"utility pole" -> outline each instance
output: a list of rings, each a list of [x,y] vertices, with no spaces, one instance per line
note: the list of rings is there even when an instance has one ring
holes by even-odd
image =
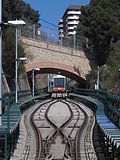
[[[62,40],[63,42],[62,37],[62,31],[61,33],[61,37],[60,35],[61,39],[61,47],[62,45]]]
[[[17,35],[17,25],[16,27],[16,65],[15,74],[15,78],[16,82],[15,80],[16,88],[16,93],[15,91],[16,95],[15,101],[16,100],[15,102],[17,103],[18,101],[18,51],[17,47],[18,49],[17,44],[17,38],[18,40]]]
[[[74,31],[74,49],[76,49],[76,31]]]
[[[32,64],[33,62],[32,66],[33,64],[32,69],[32,96],[34,97],[35,83],[34,84],[35,80],[35,75],[34,71],[35,73],[34,64],[34,47],[35,33],[35,24],[33,24],[33,44],[32,48],[33,52],[33,57]]]
[[[119,77],[119,101],[120,99],[120,64],[118,65]]]
[[[98,69],[97,82],[97,88],[99,91],[99,82],[100,84],[99,75],[99,67],[98,65]]]
[[[0,0],[0,127],[2,124],[2,30],[1,26],[2,20],[2,0]]]

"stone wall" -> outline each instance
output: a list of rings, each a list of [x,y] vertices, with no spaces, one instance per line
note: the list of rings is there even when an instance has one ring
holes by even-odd
[[[27,74],[25,73],[21,75],[18,77],[18,91],[30,90],[29,82],[28,81]]]
[[[2,94],[9,92],[10,92],[10,90],[5,76],[3,72],[2,77]]]
[[[53,62],[61,64],[69,65],[73,67],[74,68],[76,68],[85,75],[88,74],[89,71],[91,71],[91,69],[88,58],[86,57],[84,52],[82,50],[80,51],[65,47],[62,47],[58,45],[55,45],[42,42],[33,40],[31,39],[23,38],[22,36],[22,41],[28,54],[28,58],[32,56],[33,57],[34,61],[34,63],[43,62]],[[28,64],[31,64],[32,62],[32,57],[30,60],[29,58]]]

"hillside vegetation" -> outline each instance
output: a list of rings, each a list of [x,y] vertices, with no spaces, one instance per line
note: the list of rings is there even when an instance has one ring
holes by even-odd
[[[6,23],[9,21],[7,20],[15,20],[17,19],[24,20],[26,23],[37,24],[38,27],[41,25],[38,23],[39,19],[39,13],[33,9],[32,9],[30,5],[25,3],[23,0],[3,0],[2,13],[2,21]],[[15,29],[14,27],[6,26],[3,25],[2,28],[3,36],[2,42],[3,44],[2,55],[3,69],[7,78],[9,77],[9,80],[13,80],[15,76],[15,48],[16,46]],[[24,49],[20,43],[18,43],[18,58],[21,57],[25,57],[26,55]],[[18,68],[20,69],[24,66],[22,65]]]
[[[100,68],[100,78],[101,86],[116,94],[118,94],[118,81],[119,79],[118,66],[120,62],[120,1],[118,0],[91,0],[89,5],[83,5],[81,9],[81,13],[79,26],[77,32],[78,35],[88,38],[87,44],[83,45],[88,47],[84,47],[86,54],[87,52],[93,61],[94,58],[94,63],[92,63],[92,71],[87,77],[87,79],[88,87],[93,88],[94,88],[95,83],[97,76],[97,67],[99,64]]]

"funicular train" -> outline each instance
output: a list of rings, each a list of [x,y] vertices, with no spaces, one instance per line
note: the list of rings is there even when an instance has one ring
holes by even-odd
[[[64,94],[65,96],[66,90],[66,77],[61,75],[57,75],[53,76],[53,87],[52,91],[56,97],[60,96],[58,97],[63,97]]]
[[[65,92],[66,90],[66,77],[61,75],[56,75],[54,76],[53,77],[53,92]]]

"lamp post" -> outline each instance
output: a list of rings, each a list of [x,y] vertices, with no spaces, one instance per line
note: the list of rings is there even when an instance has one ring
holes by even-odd
[[[1,26],[2,20],[2,0],[0,0],[0,127],[2,124],[2,30]]]
[[[74,31],[74,49],[76,49],[76,31]]]
[[[119,77],[119,101],[120,99],[120,64],[118,65]]]
[[[60,41],[61,47],[63,45],[63,41],[62,37],[63,35],[61,30],[60,35]]]
[[[34,76],[35,70],[33,68],[32,73],[32,95],[34,98],[34,94],[35,86],[34,88],[35,81],[35,77]]]
[[[35,88],[35,71],[39,71],[41,69],[39,68],[34,68],[32,71],[32,95],[34,98]]]
[[[21,58],[18,58],[18,55],[17,55],[17,49],[16,49],[16,69],[15,69],[15,73],[16,75],[15,75],[15,85],[16,86],[15,89],[17,90],[15,91],[15,101],[17,103],[18,102],[18,66],[19,66],[19,63],[17,63],[21,61],[23,62],[23,61],[26,61],[27,59],[26,57],[21,57]],[[17,43],[16,43],[17,44]],[[16,48],[17,48],[17,47]]]
[[[14,24],[10,22],[13,22],[13,21],[7,21],[9,22],[5,24],[5,23],[2,22],[2,0],[0,0],[0,127],[2,124],[2,99],[3,101],[2,96],[2,29],[1,24],[3,23],[5,25],[17,25],[20,24],[21,21],[19,21],[18,24],[15,24],[15,22],[17,22],[18,21],[14,21],[14,22]],[[9,118],[10,106],[10,102],[8,98],[7,102],[8,100],[8,113],[7,120],[8,124],[7,125],[7,129],[5,129],[5,160],[7,160],[7,132],[8,132],[10,127],[9,120],[10,116]],[[24,23],[25,25],[25,22]]]
[[[20,25],[25,25],[26,23],[24,21],[20,20],[8,21],[8,23],[3,23],[2,20],[2,0],[0,0],[0,127],[2,124],[2,116],[1,118],[2,114],[2,99],[1,101],[2,97],[2,27],[1,26],[2,24],[5,25],[15,26],[16,28],[16,69],[17,67],[17,26]],[[16,88],[16,103],[17,101],[17,87]],[[17,81],[17,69],[16,71],[16,83]],[[17,86],[17,84],[15,85]]]
[[[17,41],[18,43],[17,36],[17,27],[22,25],[23,25],[27,24],[22,20],[11,20],[13,21],[8,21],[8,23],[6,24],[13,26],[15,26],[16,28],[16,54],[15,58],[16,56],[16,61],[15,74],[15,87],[16,85],[15,89],[16,87],[15,96],[15,101],[17,104],[18,100],[18,84],[17,86],[18,80],[18,75],[17,77],[18,73],[18,50]]]
[[[99,67],[98,65],[98,69],[97,78],[97,88],[99,91],[99,82],[100,84],[99,77]]]
[[[50,77],[48,73],[48,93],[49,91],[49,77]]]

